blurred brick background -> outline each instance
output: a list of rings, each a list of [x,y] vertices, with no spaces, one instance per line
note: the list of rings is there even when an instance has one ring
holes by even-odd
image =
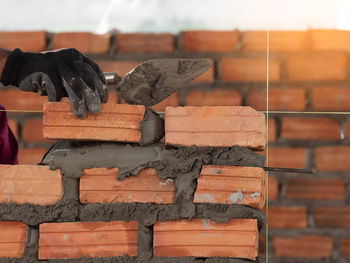
[[[315,175],[276,173],[269,172],[269,226],[270,262],[347,262],[350,258],[350,115],[311,114],[275,114],[269,114],[269,166],[297,168],[312,168],[316,170]],[[26,51],[40,51],[68,47],[76,48],[98,62],[105,71],[117,71],[122,77],[141,61],[153,58],[212,58],[214,67],[194,81],[188,88],[173,95],[153,108],[163,112],[166,105],[190,105],[194,106],[217,105],[249,105],[258,110],[266,110],[266,32],[212,31],[185,31],[178,35],[166,34],[113,34],[97,35],[89,33],[56,33],[38,32],[0,32],[0,46],[12,49],[18,47]],[[296,111],[350,111],[350,68],[349,64],[350,40],[350,32],[327,30],[270,32],[270,69],[269,110]],[[25,113],[9,112],[10,125],[17,137],[21,148],[19,157],[21,164],[34,164],[39,162],[52,142],[42,139],[41,113]],[[41,110],[46,98],[36,94],[23,92],[15,88],[8,87],[0,89],[0,102],[9,110]],[[111,89],[110,101],[121,102],[116,92]],[[265,251],[264,245],[265,239],[261,237],[261,253]]]

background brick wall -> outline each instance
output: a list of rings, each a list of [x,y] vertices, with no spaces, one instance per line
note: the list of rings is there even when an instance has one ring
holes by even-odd
[[[350,205],[349,201],[350,187],[349,173],[350,169],[350,116],[337,114],[279,114],[269,114],[269,165],[274,166],[316,169],[315,175],[303,175],[269,172],[269,226],[270,262],[304,262],[308,260],[315,262],[340,262],[350,260]],[[104,71],[116,71],[122,76],[143,60],[154,58],[212,58],[214,63],[213,68],[194,81],[187,89],[179,92],[154,108],[163,112],[166,105],[204,106],[209,105],[249,105],[258,110],[266,110],[266,32],[212,31],[187,31],[178,35],[164,34],[108,34],[101,36],[82,33],[49,34],[44,32],[0,33],[0,46],[11,48],[20,47],[24,50],[31,51],[49,50],[55,47],[75,47],[99,62]],[[350,110],[350,89],[349,44],[350,32],[330,30],[318,30],[303,32],[270,32],[270,72],[269,110],[298,111],[337,111],[344,112]],[[38,163],[46,150],[53,142],[42,139],[41,113],[18,113],[9,113],[11,127],[20,142],[20,164]],[[0,91],[0,102],[9,110],[41,110],[46,98],[9,87]],[[111,88],[110,101],[122,102]],[[262,238],[261,252],[264,251]]]

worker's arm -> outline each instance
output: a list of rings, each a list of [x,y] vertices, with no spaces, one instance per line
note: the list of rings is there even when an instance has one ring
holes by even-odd
[[[0,49],[1,58],[0,63],[0,68],[1,76],[0,81],[4,86],[11,85],[16,86],[25,91],[31,91],[36,92],[39,90],[43,90],[47,92],[49,101],[58,101],[63,97],[69,97],[73,111],[77,117],[81,118],[85,117],[87,111],[94,113],[98,113],[101,108],[101,103],[107,102],[108,98],[108,94],[105,77],[102,71],[98,65],[75,49],[71,48],[39,53],[23,52],[18,48],[10,52],[4,49]]]

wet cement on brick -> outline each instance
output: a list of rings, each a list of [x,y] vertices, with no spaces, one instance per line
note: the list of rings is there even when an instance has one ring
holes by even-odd
[[[25,204],[21,205],[11,204],[0,204],[0,220],[17,220],[22,221],[31,226],[32,232],[30,240],[27,244],[23,259],[17,259],[13,261],[9,259],[0,259],[0,262],[37,262],[38,245],[38,227],[40,223],[59,222],[111,221],[139,221],[138,240],[138,258],[129,257],[97,258],[90,259],[86,258],[70,260],[59,259],[39,262],[155,262],[210,262],[214,263],[233,262],[238,263],[250,261],[228,258],[197,258],[193,257],[177,258],[159,258],[153,257],[153,225],[158,221],[163,221],[198,218],[211,219],[219,223],[224,223],[232,219],[239,219],[246,218],[257,219],[260,231],[265,223],[265,214],[260,210],[243,205],[211,204],[196,204],[192,203],[196,185],[196,180],[199,176],[202,165],[227,165],[263,167],[264,157],[254,153],[249,149],[237,146],[225,148],[203,147],[175,147],[167,148],[161,143],[144,146],[118,143],[80,142],[60,141],[52,147],[43,159],[42,165],[49,165],[51,169],[60,169],[63,175],[64,195],[57,204],[44,206]],[[175,178],[176,190],[176,204],[160,205],[148,203],[119,203],[97,204],[79,204],[79,179],[85,169],[94,167],[119,167],[118,180],[122,180],[129,176],[136,176],[142,168],[150,167],[156,169],[161,178]]]

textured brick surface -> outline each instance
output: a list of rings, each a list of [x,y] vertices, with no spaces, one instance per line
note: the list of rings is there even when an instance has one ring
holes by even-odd
[[[31,119],[27,121],[26,121],[22,127],[22,137],[24,141],[29,142],[53,142],[50,140],[44,139],[43,136],[43,130],[42,119]]]
[[[344,200],[345,196],[345,184],[343,180],[335,178],[320,178],[316,179],[306,178],[296,178],[294,179],[289,179],[286,184],[286,198],[297,199],[303,199],[326,200]]]
[[[274,177],[269,175],[268,178],[268,200],[277,200],[279,195],[279,189],[278,180]]]
[[[350,239],[348,238],[344,238],[340,240],[340,248],[341,252],[346,258],[350,260]]]
[[[105,169],[107,168],[94,168],[90,169],[85,169],[83,175],[80,179],[80,199],[81,203],[105,203],[128,202],[151,203],[163,204],[174,203],[175,195],[175,184],[173,179],[160,179],[156,170],[149,168],[141,170],[138,176],[134,176],[128,177],[123,180],[117,180],[119,168]]]
[[[269,147],[269,154],[268,158],[269,166],[281,167],[292,168],[301,168],[301,169],[306,167],[307,159],[307,155],[306,148],[302,148],[280,147]],[[265,155],[266,157],[266,152]]]
[[[254,219],[238,219],[230,220],[227,224],[223,223],[219,224],[209,220],[203,219],[194,219],[191,221],[184,220],[168,222],[157,222],[154,227],[154,246],[153,251],[155,256],[180,257],[188,256],[207,257],[236,257],[256,260],[258,250],[258,238],[257,221]]]
[[[315,55],[313,56],[296,56],[288,58],[287,64],[288,78],[293,81],[323,81],[340,80],[344,80],[346,76],[346,65],[347,61],[344,55],[320,56]]]
[[[12,258],[21,258],[24,252],[26,241],[27,227],[24,223],[20,222],[12,221],[0,221],[0,259],[5,257]]]
[[[304,49],[306,42],[306,33],[301,31],[269,31],[269,51],[300,51]],[[267,31],[248,31],[243,33],[243,40],[244,50],[251,51],[265,51],[266,53],[267,47]]]
[[[282,123],[282,137],[289,139],[312,140],[341,140],[341,127],[339,122],[333,119],[326,117],[284,117]]]
[[[263,114],[257,112],[250,107],[230,106],[217,107],[167,107],[165,117],[165,140],[166,144],[183,145],[188,146],[192,145],[203,146],[231,146],[236,145],[245,146],[256,149],[264,149],[266,141],[266,131],[265,118]]]
[[[333,242],[331,238],[325,236],[309,235],[303,235],[305,236],[287,237],[277,237],[273,238],[274,252],[276,256],[287,257],[298,257],[314,259],[318,259],[325,258],[329,257],[332,251],[333,247]]]
[[[286,89],[276,88],[269,88],[268,100],[269,102],[269,110],[284,110],[301,111],[305,110],[306,102],[306,97],[305,90],[301,88],[290,88]],[[247,104],[256,109],[257,110],[267,110],[267,94],[266,89],[257,89],[249,91],[248,96],[248,100]]]
[[[132,142],[139,142],[141,138],[140,123],[143,120],[146,107],[138,105],[116,104],[103,104],[100,113],[96,115],[88,113],[84,119],[80,119],[76,118],[69,103],[60,102],[62,103],[46,103],[44,107],[43,132],[44,138],[53,139],[66,139],[89,140],[121,141]]]
[[[54,34],[53,41],[53,49],[70,48],[74,48],[78,50],[83,53],[104,53],[108,52],[110,44],[110,38],[111,38],[110,34],[104,34],[100,35],[94,34],[87,32],[68,32],[66,33],[58,33]]]
[[[39,164],[47,151],[47,149],[45,148],[38,148],[34,147],[36,148],[28,148],[24,149],[20,148],[18,154],[19,164],[27,165],[32,164]]]
[[[46,48],[46,35],[45,31],[29,31],[23,32],[19,31],[13,32],[7,32],[1,31],[0,34],[0,46],[4,48],[6,48],[12,50],[16,48],[20,48],[22,51],[37,52],[44,51]]]
[[[276,120],[271,118],[269,118],[268,123],[268,142],[275,142],[277,139],[277,127]]]
[[[321,51],[329,50],[333,50],[340,51],[338,50],[350,51],[349,40],[350,42],[350,32],[348,31],[332,30],[312,30],[311,33],[312,48],[316,50],[323,50]]]
[[[210,91],[194,90],[190,92],[189,92],[186,97],[186,105],[189,106],[238,106],[242,105],[242,97],[240,93],[236,91],[232,90],[218,90]]]
[[[53,204],[60,200],[63,193],[62,176],[59,170],[50,170],[48,166],[24,165],[0,165],[0,203],[14,203],[19,204],[28,203],[44,205]],[[44,186],[50,186],[48,187],[42,187]]]
[[[322,86],[320,87],[316,87],[312,88],[311,93],[311,106],[313,110],[324,111],[350,111],[350,89],[346,88],[341,88],[329,86]]]
[[[269,206],[268,217],[269,224],[269,228],[306,228],[307,224],[307,208],[304,206],[297,207],[295,206],[291,207],[273,206]]]
[[[175,45],[175,37],[171,34],[164,34],[142,33],[121,33],[117,35],[117,52],[120,53],[170,53],[174,51]]]
[[[41,224],[39,229],[40,233],[39,244],[39,260],[45,259],[64,258],[95,257],[112,257],[121,256],[126,254],[130,256],[137,256],[137,241],[138,243],[137,230],[138,226],[136,221],[127,222],[121,221],[115,221],[111,222],[83,222],[61,223],[49,223]]]
[[[221,77],[223,81],[232,82],[266,82],[266,59],[238,58],[225,58],[221,60]],[[280,63],[276,61],[270,61],[269,68],[269,81],[280,81]]]
[[[322,171],[346,171],[350,170],[350,147],[348,146],[327,146],[323,147],[319,147],[315,149],[316,166],[317,170]]]
[[[239,36],[237,31],[183,31],[181,37],[181,46],[184,51],[215,52],[230,52],[235,50],[236,45],[238,41]]]
[[[44,102],[47,102],[47,97],[43,96],[40,96],[39,94],[31,92],[25,92],[18,89],[13,89],[9,90],[0,90],[0,100],[2,105],[8,110],[29,110],[42,111]]]
[[[350,228],[350,206],[323,206],[321,207],[316,207],[314,210],[314,217],[315,223],[317,227],[339,227]]]
[[[262,168],[254,167],[222,166],[210,165],[212,166],[203,166],[199,177],[197,181],[197,186],[194,198],[194,203],[214,203],[237,204],[243,204],[261,209],[265,206],[266,186],[266,176],[265,172]]]

